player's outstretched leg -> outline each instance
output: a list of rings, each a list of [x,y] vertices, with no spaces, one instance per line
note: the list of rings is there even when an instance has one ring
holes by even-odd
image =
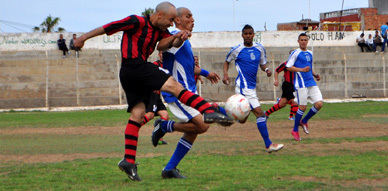
[[[214,107],[200,96],[189,91],[185,89],[183,90],[182,90],[177,98],[183,103],[198,110],[199,112],[203,114],[205,123],[212,123],[216,122],[220,123],[224,123],[229,122],[227,123],[232,123],[235,121],[234,120],[224,115],[219,112],[216,112]]]

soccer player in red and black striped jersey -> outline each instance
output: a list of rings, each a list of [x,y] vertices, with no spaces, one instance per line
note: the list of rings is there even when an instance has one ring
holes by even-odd
[[[137,173],[137,168],[135,161],[138,137],[138,133],[145,114],[145,108],[148,104],[149,98],[154,90],[160,90],[171,93],[175,96],[183,103],[196,109],[204,115],[205,122],[209,123],[230,121],[230,119],[221,113],[215,111],[214,107],[207,102],[201,97],[187,90],[164,70],[149,62],[147,60],[154,50],[158,41],[158,50],[165,50],[173,46],[178,48],[191,35],[190,31],[184,30],[172,36],[167,29],[172,26],[177,14],[175,6],[168,2],[163,2],[158,4],[153,15],[142,16],[132,15],[120,20],[109,23],[84,34],[75,40],[74,44],[76,48],[82,48],[86,40],[104,34],[110,35],[123,30],[121,47],[122,61],[120,72],[120,81],[126,95],[128,106],[128,110],[131,114],[125,132],[125,152],[124,159],[119,162],[119,168],[125,172],[131,180],[140,181],[141,179]],[[187,124],[173,123],[171,127]]]
[[[274,74],[275,82],[274,80],[274,85],[277,86],[279,85],[278,74],[283,71],[284,71],[284,81],[282,85],[282,95],[280,100],[273,106],[265,112],[266,117],[267,117],[274,112],[284,107],[288,104],[292,105],[291,106],[291,109],[289,119],[292,120],[295,114],[298,109],[298,105],[297,104],[294,100],[295,96],[294,95],[294,87],[293,82],[294,76],[294,72],[288,71],[286,67],[286,62],[284,62],[277,67]]]

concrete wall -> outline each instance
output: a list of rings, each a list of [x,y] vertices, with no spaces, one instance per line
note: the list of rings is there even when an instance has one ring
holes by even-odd
[[[72,53],[68,58],[63,59],[60,51],[47,51],[47,57],[45,51],[23,52],[18,51],[0,52],[0,109],[77,106],[116,105],[126,103],[125,97],[120,87],[118,76],[118,63],[115,56],[120,56],[120,50],[85,50],[81,52],[78,61]],[[359,47],[314,47],[314,70],[321,75],[322,80],[318,84],[322,92],[324,99],[343,98],[348,98],[355,94],[360,94],[372,98],[378,98],[387,97],[386,85],[388,81],[386,76],[388,68],[385,60],[388,60],[388,56],[383,54],[369,53],[360,53]],[[215,48],[211,49],[194,49],[194,53],[200,57],[200,63],[203,68],[217,73],[222,77],[222,66],[229,48]],[[224,101],[230,96],[234,94],[234,87],[219,83],[213,86],[207,81],[201,87],[201,93],[204,98],[211,101]],[[273,87],[273,78],[267,78],[264,72],[259,71],[257,90],[260,100],[274,100],[281,95],[281,87]],[[267,64],[272,69],[276,68],[279,64],[287,59],[289,50],[296,47],[267,47]],[[234,84],[237,73],[232,62],[229,74]],[[153,54],[149,60],[157,60],[157,55]]]
[[[37,51],[56,50],[58,49],[56,42],[59,37],[59,33],[40,34],[42,33],[0,33],[0,51],[29,51],[33,50]],[[199,33],[194,33],[190,39],[193,47],[198,48],[228,48],[237,44],[241,43],[241,32],[201,32]],[[353,32],[347,31],[343,32],[321,31],[310,31],[312,45],[317,46],[352,46],[356,45],[355,39],[362,32],[358,31]],[[257,31],[254,40],[262,44],[266,47],[290,47],[295,45],[298,36],[302,31]],[[121,33],[117,33],[110,36],[102,35],[88,40],[85,44],[83,50],[94,49],[120,49],[121,38],[122,34]],[[64,37],[67,41],[68,46],[73,33],[63,33]],[[365,31],[365,33],[374,34],[374,31]],[[79,36],[83,33],[75,33]]]
[[[87,42],[86,46],[80,54],[80,58],[76,60],[74,52],[67,58],[63,59],[61,51],[57,50],[56,44],[44,38],[40,40],[19,40],[27,37],[26,34],[18,34],[18,39],[13,34],[0,37],[0,86],[0,109],[75,106],[115,105],[126,103],[125,96],[121,89],[118,78],[118,72],[120,63],[119,36],[99,37]],[[314,70],[321,75],[322,80],[318,84],[325,99],[352,97],[353,93],[375,98],[387,97],[387,63],[388,55],[379,53],[361,53],[355,42],[355,38],[359,33],[343,33],[316,31],[310,32],[311,38],[309,49],[314,50]],[[222,69],[226,54],[230,51],[230,47],[242,42],[240,32],[221,32],[219,33],[196,33],[191,37],[194,53],[200,57],[200,63],[203,68],[217,73],[222,77]],[[296,38],[300,31],[293,32],[263,33],[257,33],[255,40],[267,45],[267,63],[272,70],[288,58],[288,53],[291,48],[297,48]],[[206,81],[201,87],[201,94],[205,99],[213,101],[224,101],[234,93],[234,87],[220,83],[213,85]],[[281,95],[281,87],[273,87],[273,78],[267,78],[264,72],[259,71],[257,90],[260,100],[274,100]],[[229,71],[229,75],[234,83],[237,73],[232,63]],[[150,62],[158,59],[155,52],[150,58]],[[49,34],[48,35],[55,39],[57,35]],[[336,47],[335,44],[342,44]]]

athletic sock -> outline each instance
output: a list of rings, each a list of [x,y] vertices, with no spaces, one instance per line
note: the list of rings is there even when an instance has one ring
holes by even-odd
[[[174,127],[173,127],[175,123],[174,121],[170,120],[166,121],[161,122],[161,127],[163,131],[163,132],[167,133],[168,132],[174,132]]]
[[[316,106],[313,106],[307,114],[302,120],[302,123],[307,124],[308,120],[316,114],[319,110],[314,107]]]
[[[294,128],[293,129],[294,132],[298,132],[298,129],[300,121],[301,120],[304,113],[305,112],[301,110],[299,109],[298,109],[295,116]]]
[[[294,114],[295,116],[298,109],[298,105],[296,104],[292,104],[291,102],[290,116],[291,118]]]
[[[280,109],[280,107],[279,103],[278,103],[274,105],[269,109],[265,112],[266,116],[268,116],[274,112]]]
[[[144,119],[141,125],[142,126],[149,122],[149,117],[148,119],[147,115],[144,115]]]
[[[176,167],[183,158],[188,152],[191,148],[192,147],[192,143],[191,143],[182,137],[179,141],[175,151],[170,160],[164,169],[165,170],[170,170],[176,168]]]
[[[267,128],[266,121],[266,117],[258,117],[257,120],[257,126],[260,133],[264,141],[266,148],[268,148],[272,143],[270,139],[269,138],[269,134]]]
[[[219,107],[219,109],[220,113],[221,113],[226,116],[227,116],[227,114],[225,108],[221,107]]]
[[[140,124],[134,121],[130,120],[128,120],[128,123],[125,130],[125,153],[124,157],[127,161],[128,162],[134,164],[135,162],[138,139],[138,136],[139,130],[141,126]]]
[[[188,89],[183,89],[185,90],[182,90],[177,98],[178,98],[178,100],[187,105],[198,110],[201,113],[210,113],[214,112],[214,109],[211,104],[210,104],[201,97],[198,95],[187,90]]]

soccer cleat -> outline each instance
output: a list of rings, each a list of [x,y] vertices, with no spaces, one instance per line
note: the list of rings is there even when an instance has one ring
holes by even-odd
[[[180,171],[178,169],[174,168],[175,169],[167,170],[163,169],[161,176],[164,178],[172,178],[185,179],[186,177],[180,174]]]
[[[294,132],[292,129],[291,133],[296,141],[301,141],[301,139],[299,135],[299,132]]]
[[[227,127],[227,126],[231,126],[234,122],[234,120],[230,118],[229,117],[230,116],[225,116],[228,118],[229,118],[229,120],[225,122],[216,122],[222,126]],[[220,112],[220,108],[218,104],[214,102],[213,104],[212,102],[212,105],[214,109],[214,111],[223,114]]]
[[[159,141],[165,134],[165,131],[164,133],[161,127],[161,123],[165,121],[166,120],[161,119],[157,119],[154,124],[154,131],[152,133],[152,143],[155,148],[157,146]]]
[[[300,121],[300,126],[302,126],[303,130],[306,134],[309,134],[308,128],[308,124],[307,123],[305,124],[301,122],[303,121]]]
[[[139,164],[132,164],[128,162],[127,161],[124,157],[118,164],[118,166],[120,170],[125,172],[130,179],[134,181],[140,181],[142,180],[137,173],[137,165]]]
[[[294,117],[290,117],[287,119],[291,120],[295,120],[295,118]]]
[[[215,111],[211,113],[205,113],[203,114],[203,118],[205,123],[212,123],[216,122],[222,124],[220,123],[227,124],[233,124],[234,122],[234,120],[229,117],[222,114],[217,111]]]
[[[277,98],[276,104],[278,104],[280,102],[281,98]]]
[[[284,146],[283,144],[272,144],[267,148],[266,149],[268,153],[275,152],[276,152],[282,149]]]
[[[169,143],[163,140],[159,140],[158,143],[158,145],[167,145]]]

